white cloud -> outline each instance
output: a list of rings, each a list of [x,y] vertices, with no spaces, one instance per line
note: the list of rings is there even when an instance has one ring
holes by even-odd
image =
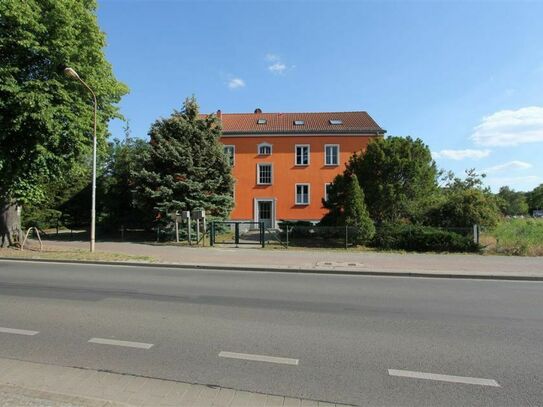
[[[543,142],[543,107],[531,106],[514,110],[503,110],[484,117],[479,125],[474,128],[474,132],[471,137],[474,142],[480,145],[489,146],[513,146],[528,143]]]
[[[228,82],[227,84],[230,89],[236,89],[245,87],[245,83],[243,79],[239,78],[231,78]]]
[[[493,173],[506,171],[513,170],[520,170],[532,168],[532,164],[526,162],[520,161],[515,161],[517,160],[513,161],[512,161],[497,165],[487,168],[482,171],[485,173]]]
[[[281,75],[285,73],[290,69],[294,69],[295,65],[289,66],[283,62],[282,58],[278,54],[269,53],[264,57],[269,63],[268,67],[267,67],[270,72],[276,75]]]
[[[275,62],[275,63],[267,67],[273,73],[280,74],[284,73],[284,72],[286,69],[287,68],[285,64],[280,62]]]
[[[457,150],[449,150],[445,149],[438,152],[432,152],[432,156],[434,159],[443,158],[455,160],[472,159],[479,159],[490,156],[491,150],[486,149],[484,150],[471,149]]]

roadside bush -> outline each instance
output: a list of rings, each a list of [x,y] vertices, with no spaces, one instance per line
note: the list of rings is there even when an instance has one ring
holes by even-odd
[[[448,252],[477,252],[481,250],[481,247],[475,243],[468,237],[455,233],[431,227],[413,225],[397,224],[384,224],[379,227],[373,240],[373,245],[378,248],[425,252],[427,251]]]

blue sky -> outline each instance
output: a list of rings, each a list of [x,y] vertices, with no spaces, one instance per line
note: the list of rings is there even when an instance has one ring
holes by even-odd
[[[152,122],[171,113],[174,108],[180,108],[185,97],[195,94],[203,112],[250,112],[259,107],[268,112],[367,110],[390,135],[421,137],[430,147],[439,167],[461,174],[469,167],[486,172],[488,184],[495,190],[504,184],[520,190],[529,190],[543,181],[543,2],[407,1],[213,1],[99,0],[98,20],[108,39],[107,56],[118,78],[132,89],[121,103],[122,113],[129,119],[133,136],[145,137]],[[114,137],[122,138],[122,123],[116,121],[109,126]]]

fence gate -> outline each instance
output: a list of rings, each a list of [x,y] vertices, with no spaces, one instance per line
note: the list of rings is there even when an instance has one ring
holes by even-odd
[[[265,231],[265,227],[264,222],[238,221],[212,221],[210,224],[210,246],[229,244],[238,247],[241,245],[258,245],[265,248],[265,241],[264,237]]]

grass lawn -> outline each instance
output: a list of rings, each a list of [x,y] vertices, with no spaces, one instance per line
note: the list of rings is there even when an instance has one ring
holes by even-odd
[[[497,227],[482,234],[481,239],[481,243],[487,247],[487,252],[492,253],[500,253],[510,255],[533,256],[543,256],[543,219],[508,219],[500,223]]]
[[[136,256],[118,253],[100,252],[91,253],[87,250],[77,249],[54,248],[48,247],[43,251],[40,251],[35,248],[22,250],[14,249],[0,248],[0,257],[10,258],[33,259],[64,260],[89,261],[100,261],[109,262],[113,261],[120,262],[156,262],[155,258],[148,256]]]

